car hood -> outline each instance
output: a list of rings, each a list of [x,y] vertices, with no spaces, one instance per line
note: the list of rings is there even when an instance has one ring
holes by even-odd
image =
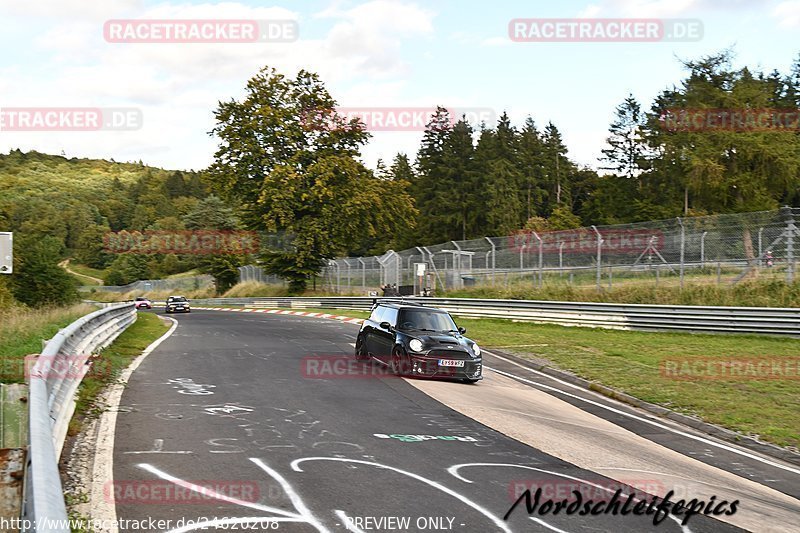
[[[424,332],[414,332],[412,336],[422,341],[427,348],[456,348],[469,349],[473,341],[464,336],[455,334],[437,333],[424,334]]]

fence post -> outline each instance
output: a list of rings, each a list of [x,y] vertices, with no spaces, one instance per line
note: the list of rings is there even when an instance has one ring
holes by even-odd
[[[455,285],[457,289],[463,288],[461,275],[462,269],[462,260],[461,249],[459,245],[454,241],[450,241],[455,247],[457,251],[458,262],[458,266],[456,268],[456,255],[454,254],[453,262],[453,266],[456,270],[456,278]]]
[[[524,243],[520,248],[520,253],[519,257],[520,261],[520,272],[521,276],[524,269],[523,260],[523,254],[525,249],[528,243]]]
[[[538,241],[538,285],[540,289],[543,284],[542,272],[543,266],[543,260],[542,256],[543,248],[543,242],[541,238],[536,231],[531,232]]]
[[[492,265],[491,269],[492,273],[492,285],[495,285],[495,279],[496,257],[496,247],[492,240],[488,237],[484,237],[488,241],[492,248],[491,252],[492,256]],[[487,267],[488,269],[488,264]]]
[[[700,252],[701,268],[704,268],[705,264],[705,239],[708,232],[704,231],[701,236],[701,248]],[[760,233],[759,235],[759,250],[760,248]]]
[[[680,242],[680,288],[683,289],[684,285],[684,269],[685,247],[685,227],[681,218],[677,216],[677,220],[679,224],[681,229]]]
[[[762,236],[764,228],[760,226],[758,233],[758,266],[761,267],[762,265]]]
[[[787,266],[787,283],[793,283],[794,279],[795,260],[794,255],[794,240],[796,229],[792,209],[788,206],[784,208],[788,216],[787,219],[787,239],[786,244]]]
[[[366,289],[366,265],[362,257],[359,257],[358,259],[362,267],[362,290],[365,291]]]
[[[564,241],[559,242],[559,276],[563,278],[563,253]]]
[[[601,289],[601,277],[602,243],[603,242],[601,233],[597,229],[595,225],[590,226],[596,234],[597,238],[596,270],[596,288],[599,292]]]

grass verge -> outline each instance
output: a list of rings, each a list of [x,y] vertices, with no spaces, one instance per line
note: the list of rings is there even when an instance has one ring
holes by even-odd
[[[800,340],[765,336],[723,335],[658,332],[643,332],[558,326],[493,319],[471,319],[456,317],[458,323],[467,327],[469,336],[488,349],[493,348],[573,373],[585,379],[595,381],[641,399],[782,446],[800,448],[800,398],[797,379],[756,379],[717,380],[677,378],[661,370],[664,361],[685,361],[688,365],[707,360],[723,362],[740,359],[767,358],[792,365],[796,378]],[[366,319],[367,312],[342,309],[309,309],[297,310],[335,314]]]
[[[25,364],[24,359],[26,355],[40,353],[42,349],[42,341],[52,338],[59,330],[85,315],[96,310],[95,306],[80,304],[68,307],[32,309],[22,307],[6,310],[0,310],[0,383],[23,383],[25,379]]]
[[[469,327],[468,335],[487,347],[493,347],[525,358],[548,361],[555,367],[572,372],[580,377],[609,386],[638,398],[686,414],[783,446],[800,447],[800,397],[797,379],[763,379],[747,378],[709,380],[683,375],[679,378],[661,369],[664,361],[678,361],[681,368],[693,368],[693,364],[709,360],[720,362],[743,359],[765,358],[794,365],[796,378],[800,340],[793,339],[753,336],[642,332],[544,325],[485,319],[465,320],[459,321]]]
[[[619,283],[609,288],[604,283],[599,291],[592,285],[571,285],[564,282],[547,282],[541,289],[531,280],[514,281],[506,285],[500,283],[496,285],[486,284],[447,292],[446,297],[517,299],[646,304],[722,306],[800,307],[800,281],[790,284],[778,279],[767,279],[743,281],[735,285],[704,283],[687,276],[683,290],[677,284],[663,284],[657,287],[651,282],[635,282]]]
[[[107,348],[100,354],[100,360],[94,363],[94,369],[89,372],[82,382],[78,392],[77,404],[75,414],[70,422],[69,435],[75,435],[80,430],[81,424],[86,417],[98,416],[104,407],[97,404],[97,398],[106,386],[118,379],[120,374],[130,363],[134,359],[140,355],[144,349],[168,330],[169,326],[155,314],[143,312],[138,315],[137,321],[127,329]]]

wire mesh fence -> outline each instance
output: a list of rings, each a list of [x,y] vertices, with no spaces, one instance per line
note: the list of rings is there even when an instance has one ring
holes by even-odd
[[[455,290],[478,284],[507,284],[524,280],[538,286],[550,283],[581,285],[593,284],[599,288],[625,283],[672,284],[682,286],[687,283],[735,283],[747,279],[775,279],[794,280],[800,232],[795,222],[800,216],[800,208],[784,208],[780,210],[686,218],[545,232],[522,231],[503,237],[491,237],[416,247],[398,252],[391,250],[380,256],[342,258],[330,261],[321,276],[325,287],[335,293],[356,293],[373,291],[386,286],[396,286],[401,294],[417,294],[446,290]]]
[[[748,279],[779,279],[794,282],[800,235],[796,220],[800,219],[800,208],[786,208],[779,210],[698,217],[689,217],[629,224],[598,226],[548,232],[520,231],[504,237],[491,237],[421,246],[399,251],[390,250],[379,256],[339,258],[329,261],[319,277],[322,287],[331,292],[342,294],[370,294],[388,286],[391,294],[430,294],[483,284],[498,285],[527,282],[540,287],[546,284],[594,285],[599,289],[627,283],[683,286],[687,283],[736,283]],[[254,281],[264,283],[283,283],[277,276],[268,275],[257,265],[240,266],[240,281]]]

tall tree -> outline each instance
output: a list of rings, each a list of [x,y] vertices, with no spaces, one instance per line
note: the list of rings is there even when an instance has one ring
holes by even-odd
[[[264,68],[248,82],[244,99],[221,102],[215,112],[217,123],[211,132],[221,140],[209,173],[216,188],[241,207],[244,225],[250,229],[284,233],[292,237],[290,249],[268,251],[264,257],[267,270],[289,280],[292,291],[302,290],[328,260],[347,250],[355,235],[389,235],[415,217],[410,196],[390,187],[391,182],[379,180],[357,160],[361,147],[369,137],[362,122],[357,119],[347,121],[336,113],[336,103],[316,74],[301,70],[294,78],[289,78],[272,69]]]
[[[532,117],[527,117],[519,136],[519,152],[518,156],[522,175],[521,201],[524,206],[524,220],[520,220],[520,228],[531,217],[546,214],[541,210],[546,193],[543,185],[543,145],[541,136]]]
[[[570,178],[574,170],[574,165],[567,157],[567,149],[564,143],[560,132],[553,123],[549,122],[543,132],[543,154],[542,161],[545,182],[547,186],[548,195],[545,208],[547,216],[562,202],[570,203],[570,195],[571,189]]]
[[[602,150],[603,156],[602,161],[608,165],[601,170],[609,170],[620,176],[632,179],[638,176],[644,168],[647,153],[645,140],[641,132],[646,122],[646,115],[642,112],[640,104],[630,93],[627,98],[616,108],[616,116],[609,128],[610,135],[606,141],[609,147]]]

